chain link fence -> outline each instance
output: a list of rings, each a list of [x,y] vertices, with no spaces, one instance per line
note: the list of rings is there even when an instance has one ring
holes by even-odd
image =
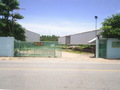
[[[39,57],[62,57],[62,45],[61,44],[57,44],[59,43],[54,41],[44,42],[27,42],[15,41],[15,50],[14,48],[15,52],[14,55],[19,57],[20,56],[29,56],[36,57],[34,56]]]

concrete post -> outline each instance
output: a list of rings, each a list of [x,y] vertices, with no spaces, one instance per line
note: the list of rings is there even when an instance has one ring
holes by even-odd
[[[99,58],[99,40],[97,36],[96,43],[96,58]]]
[[[0,57],[14,57],[14,37],[0,37]]]

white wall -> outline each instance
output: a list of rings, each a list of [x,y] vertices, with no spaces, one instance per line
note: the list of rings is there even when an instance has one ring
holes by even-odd
[[[83,32],[85,33],[80,33],[72,35],[60,37],[58,40],[60,43],[60,44],[87,44],[90,42],[87,42],[95,38],[96,37],[95,33],[97,32],[98,35],[101,31],[102,33],[102,30],[96,30],[98,31],[94,30],[93,31]],[[70,42],[71,43],[69,43],[69,42]]]
[[[12,37],[0,37],[0,56],[4,57],[8,56],[9,57],[13,57],[14,55],[14,38]]]
[[[95,38],[96,37],[95,32],[96,31],[88,31],[90,32],[78,33],[80,34],[71,35],[71,40],[70,44],[88,44],[88,40],[89,41]],[[98,34],[103,30],[97,30],[97,34]]]
[[[58,40],[60,43],[60,44],[88,44],[88,40],[89,41],[95,38],[96,37],[95,33],[95,29],[94,31],[90,31],[82,33],[80,33],[72,35],[60,37]],[[97,34],[98,34],[103,31],[101,30],[97,30]],[[69,42],[70,42],[71,43],[69,43]]]
[[[25,31],[26,41],[31,42],[40,42],[40,35],[36,33],[26,30]]]
[[[66,37],[65,36],[63,37],[58,38],[59,45],[60,44],[66,44]]]
[[[120,41],[120,40],[116,39],[108,39],[107,44],[107,58],[120,58],[120,48],[113,48],[112,46],[112,42],[115,41]]]

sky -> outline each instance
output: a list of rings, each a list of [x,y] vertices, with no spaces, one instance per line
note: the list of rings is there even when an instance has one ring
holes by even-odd
[[[17,11],[13,11],[16,12],[18,12],[25,17],[24,18],[24,19],[16,21],[19,23],[25,28],[28,30],[38,33],[41,35],[51,35],[64,36],[79,33],[88,31],[95,30],[95,16],[98,16],[97,23],[97,29],[99,29],[103,26],[102,25],[101,23],[105,20],[103,19],[107,18],[113,14],[120,13],[120,0],[17,0],[20,2],[20,6],[21,10]]]

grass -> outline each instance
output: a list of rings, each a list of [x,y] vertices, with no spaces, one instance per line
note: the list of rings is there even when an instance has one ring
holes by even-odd
[[[93,53],[85,52],[77,51],[70,49],[62,49],[63,51],[68,52],[79,54],[91,54]]]

